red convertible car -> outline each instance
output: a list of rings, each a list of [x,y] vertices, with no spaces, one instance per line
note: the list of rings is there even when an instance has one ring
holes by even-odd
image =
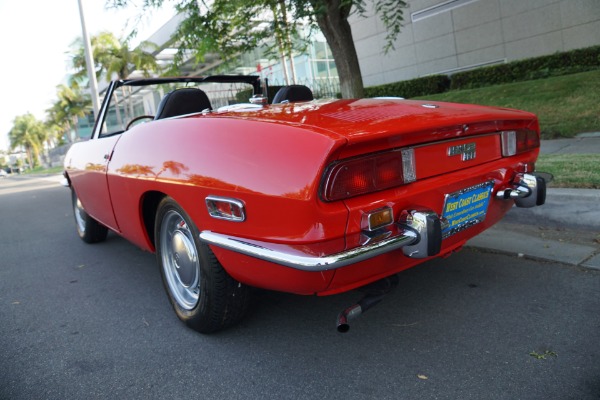
[[[166,292],[179,319],[200,332],[213,332],[238,322],[246,312],[251,287],[309,295],[330,295],[361,287],[370,288],[362,301],[339,314],[339,331],[348,330],[348,321],[375,303],[395,284],[394,275],[429,259],[456,252],[470,239],[499,221],[512,206],[529,207],[544,204],[546,181],[533,171],[540,145],[538,121],[534,114],[515,110],[468,105],[387,98],[348,100],[314,100],[309,88],[299,86],[282,87],[269,105],[258,76],[215,76],[209,77],[165,78],[114,81],[109,86],[91,138],[73,145],[65,158],[64,185],[71,188],[77,233],[87,243],[103,241],[110,229],[145,250],[156,253]]]

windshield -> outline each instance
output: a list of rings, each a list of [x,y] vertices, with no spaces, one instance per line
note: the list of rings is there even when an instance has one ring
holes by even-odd
[[[115,88],[112,92],[109,104],[104,115],[104,120],[100,130],[100,137],[113,135],[121,133],[139,123],[151,121],[156,117],[162,99],[168,94],[176,90],[184,88],[200,89],[207,95],[208,101],[198,108],[182,114],[214,110],[224,106],[242,103],[247,103],[256,91],[256,86],[248,82],[171,82],[165,83],[158,80],[149,80],[148,84],[140,85],[139,81],[124,84]]]

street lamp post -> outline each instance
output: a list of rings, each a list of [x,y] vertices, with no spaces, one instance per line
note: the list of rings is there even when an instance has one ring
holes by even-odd
[[[92,100],[94,115],[97,119],[99,111],[99,103],[97,79],[95,74],[93,57],[91,49],[91,42],[86,27],[83,7],[82,0],[78,0],[78,2],[82,32],[88,76],[89,80],[90,92]]]

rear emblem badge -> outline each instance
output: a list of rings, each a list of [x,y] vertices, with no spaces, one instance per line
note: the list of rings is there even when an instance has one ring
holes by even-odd
[[[462,145],[452,146],[448,148],[448,156],[462,155],[461,156],[462,161],[467,161],[475,159],[476,155],[476,143],[467,143]]]

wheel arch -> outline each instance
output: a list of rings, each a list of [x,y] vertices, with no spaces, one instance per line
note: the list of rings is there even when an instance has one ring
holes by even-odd
[[[69,188],[73,189],[70,176],[69,175],[67,170],[64,170],[62,176],[63,174],[63,178],[61,180],[61,185],[67,188]]]
[[[156,251],[155,244],[155,220],[159,205],[163,198],[167,197],[167,194],[157,191],[151,191],[144,194],[141,201],[141,214],[142,222],[153,251]]]

